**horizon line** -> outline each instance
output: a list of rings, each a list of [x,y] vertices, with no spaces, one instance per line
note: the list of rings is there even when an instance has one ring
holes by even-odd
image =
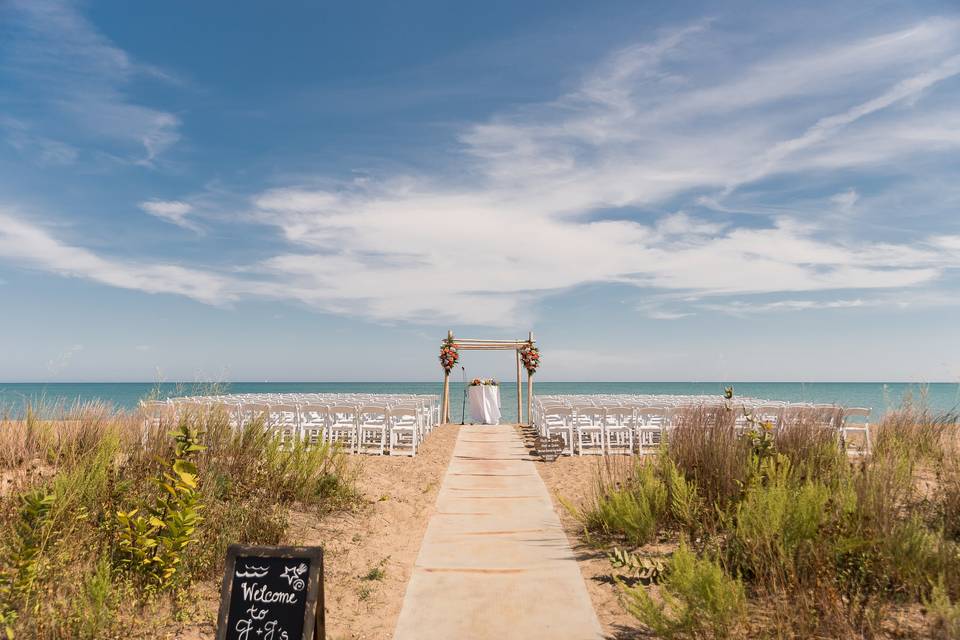
[[[173,385],[285,384],[444,384],[442,380],[260,380],[202,381],[162,381],[112,380],[0,381],[0,388],[4,385],[102,384]],[[914,384],[919,385],[942,384],[953,384],[960,385],[960,380],[544,380],[538,382],[550,384],[725,384],[733,385],[740,384]],[[513,379],[500,379],[501,386],[512,384]],[[451,377],[450,383],[463,383]]]

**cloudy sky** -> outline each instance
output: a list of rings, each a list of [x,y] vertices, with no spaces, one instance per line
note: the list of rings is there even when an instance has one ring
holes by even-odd
[[[126,1],[5,0],[0,12],[0,380],[428,380],[437,377],[436,346],[448,328],[465,337],[517,337],[533,329],[544,352],[543,380],[960,380],[960,14],[954,2],[682,3],[486,2],[482,3],[172,2],[131,5]],[[470,356],[475,374],[505,375],[511,360]]]

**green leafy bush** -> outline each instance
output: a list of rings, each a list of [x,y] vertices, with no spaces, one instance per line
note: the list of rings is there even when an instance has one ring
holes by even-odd
[[[700,528],[700,521],[704,506],[704,502],[698,492],[695,482],[689,480],[681,473],[672,459],[662,450],[659,459],[659,471],[667,490],[667,500],[669,507],[669,512],[674,522],[689,532],[694,537]]]
[[[667,487],[657,476],[654,465],[638,462],[630,475],[618,482],[599,480],[594,500],[590,507],[576,513],[588,532],[609,539],[617,539],[638,546],[652,541],[657,533],[659,523],[663,520],[667,510]]]
[[[960,640],[960,602],[952,602],[942,576],[938,582],[933,586],[931,596],[925,603],[931,614],[931,637],[940,640]]]
[[[796,562],[798,551],[813,544],[823,523],[830,492],[826,486],[815,482],[794,483],[791,479],[789,459],[781,455],[761,461],[758,474],[748,484],[743,498],[725,524],[728,534],[726,547],[729,566],[733,567],[745,577],[771,586],[784,584],[788,580],[796,578],[798,567]]]
[[[745,598],[743,586],[739,581],[728,576],[717,562],[699,557],[682,544],[671,559],[659,589],[660,601],[655,600],[643,585],[630,587],[620,583],[623,601],[627,610],[661,638],[727,638],[742,619],[745,611]]]
[[[176,442],[176,452],[169,472],[165,472],[156,482],[162,493],[148,513],[140,515],[137,508],[130,511],[118,511],[116,515],[118,525],[117,558],[119,565],[131,573],[141,576],[150,590],[165,590],[174,586],[187,547],[193,540],[196,529],[202,519],[199,513],[201,509],[197,467],[191,459],[206,447],[199,444],[200,434],[184,421],[173,435]]]

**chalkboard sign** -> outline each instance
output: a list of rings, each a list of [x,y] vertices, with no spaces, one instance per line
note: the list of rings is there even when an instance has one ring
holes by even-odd
[[[539,455],[544,462],[554,462],[560,455],[565,447],[563,437],[554,435],[547,438],[540,436],[537,437],[535,445],[537,455]]]
[[[222,588],[216,640],[324,640],[323,560],[322,549],[318,547],[257,547],[231,545],[228,549]]]

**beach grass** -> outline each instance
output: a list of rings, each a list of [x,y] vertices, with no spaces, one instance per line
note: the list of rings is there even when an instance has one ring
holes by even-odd
[[[869,455],[848,456],[830,431],[802,422],[780,432],[758,424],[742,436],[734,428],[735,410],[719,416],[691,408],[657,455],[641,458],[611,457],[597,467],[593,491],[585,503],[571,509],[582,525],[584,540],[611,553],[611,577],[618,582],[621,602],[643,627],[663,638],[744,637],[836,638],[841,637],[958,637],[960,602],[960,476],[957,416],[934,414],[919,406],[908,404],[886,415],[873,431],[874,445]],[[653,562],[666,567],[643,581],[623,579],[623,566],[649,566]]]
[[[230,427],[226,416],[213,410],[150,424],[134,413],[117,412],[102,404],[87,404],[51,416],[49,410],[29,410],[20,417],[0,419],[0,636],[19,638],[66,638],[163,637],[167,630],[198,615],[209,619],[210,596],[229,543],[278,544],[285,541],[291,509],[321,514],[350,508],[358,498],[353,486],[357,471],[348,457],[327,446],[284,446],[257,422],[239,431]]]

